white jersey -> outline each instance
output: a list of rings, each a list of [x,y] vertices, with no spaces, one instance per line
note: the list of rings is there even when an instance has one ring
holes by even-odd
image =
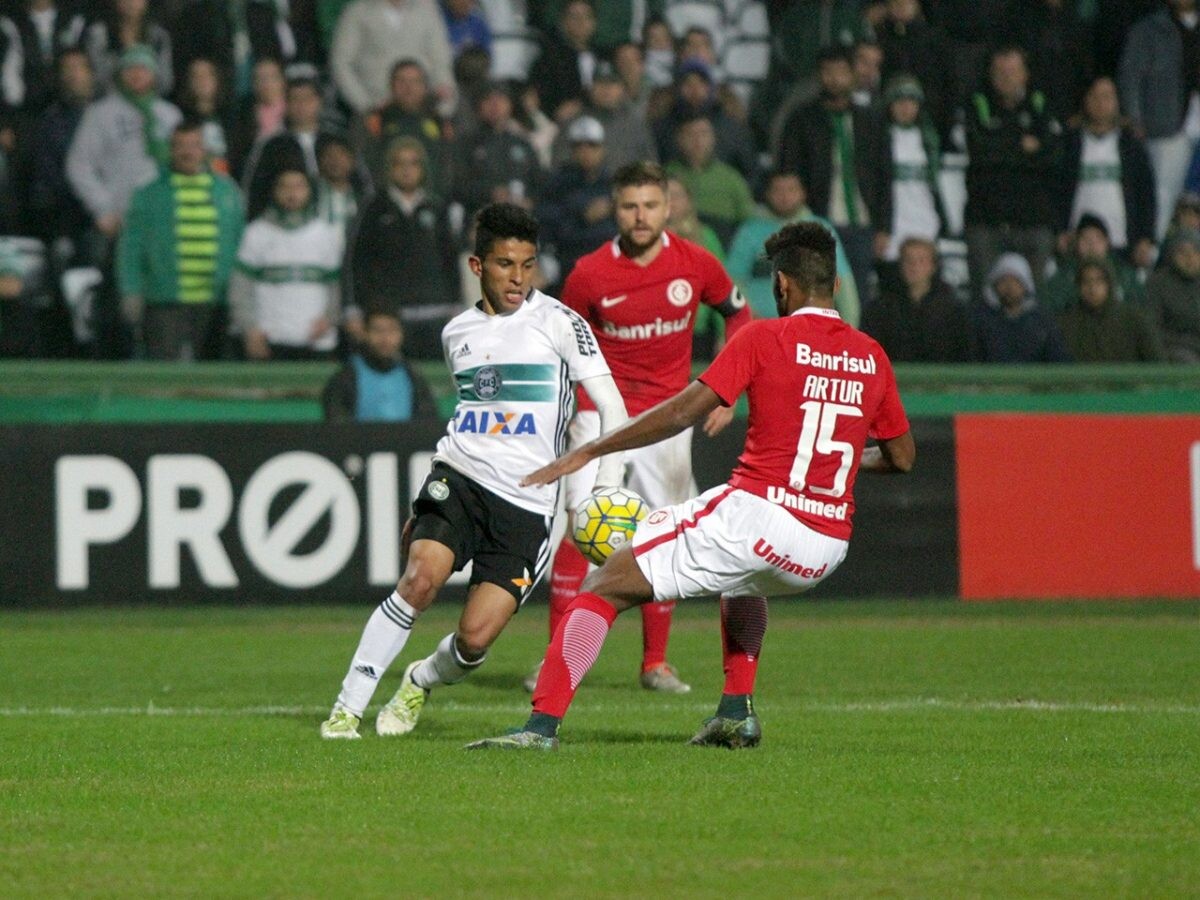
[[[557,504],[557,485],[520,487],[519,480],[562,454],[573,407],[573,382],[611,373],[587,321],[553,298],[534,290],[513,314],[489,315],[477,306],[458,315],[445,326],[442,335],[444,352],[458,391],[458,403],[445,435],[438,443],[435,457],[514,505],[546,515],[553,515]]]

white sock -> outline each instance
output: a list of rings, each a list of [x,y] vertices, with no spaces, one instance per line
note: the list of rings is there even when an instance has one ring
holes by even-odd
[[[428,690],[437,685],[451,685],[459,682],[485,661],[486,653],[476,660],[468,661],[463,658],[457,648],[456,633],[450,633],[440,642],[433,654],[421,661],[412,673],[413,682],[418,686]]]
[[[409,636],[418,612],[394,591],[372,614],[366,625],[338,697],[338,703],[355,715],[361,717],[372,697],[379,680],[402,650]]]

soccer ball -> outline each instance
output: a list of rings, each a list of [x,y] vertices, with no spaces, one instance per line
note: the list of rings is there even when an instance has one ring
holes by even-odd
[[[648,508],[646,502],[636,493],[624,487],[606,487],[598,490],[583,501],[575,511],[572,537],[578,549],[592,562],[600,566],[617,549],[632,539],[638,523],[647,516]]]

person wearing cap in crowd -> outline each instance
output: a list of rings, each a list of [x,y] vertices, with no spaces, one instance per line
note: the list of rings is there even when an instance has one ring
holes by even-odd
[[[318,174],[317,142],[320,135],[322,114],[324,102],[316,70],[308,66],[296,66],[290,69],[285,98],[285,129],[257,145],[251,152],[244,169],[242,184],[247,200],[248,220],[256,219],[270,204],[277,174],[287,168],[299,168],[315,180]]]
[[[834,236],[836,248],[836,266],[839,285],[834,295],[835,307],[844,321],[857,328],[860,320],[860,298],[854,275],[840,240],[831,223],[813,213],[807,204],[807,193],[803,183],[795,172],[777,169],[766,175],[762,205],[737,229],[726,261],[727,269],[748,300],[755,318],[768,318],[777,315],[771,263],[761,252],[766,239],[786,225],[797,222],[816,221],[826,226]]]
[[[623,80],[611,62],[604,61],[598,64],[588,96],[584,114],[596,120],[603,126],[605,134],[604,142],[606,162],[612,171],[632,162],[644,160],[658,161],[658,150],[651,131],[630,100]],[[554,148],[554,162],[559,165],[570,156],[571,145],[567,137],[568,126],[559,133]]]
[[[924,111],[925,94],[920,84],[913,76],[900,74],[890,78],[883,93],[889,119],[892,171],[893,216],[890,231],[891,239],[884,258],[892,261],[898,258],[900,246],[911,236],[935,242],[943,230],[945,218],[938,178],[941,152],[938,131]]]
[[[667,175],[677,178],[687,186],[700,218],[717,232],[724,245],[728,246],[737,227],[755,211],[752,193],[746,181],[738,171],[715,156],[716,138],[712,121],[700,112],[678,124],[676,137],[677,151],[673,160],[666,167]]]
[[[245,359],[257,361],[275,360],[288,361],[330,359],[337,343],[336,323],[340,317],[340,279],[345,243],[342,228],[314,215],[312,181],[303,167],[291,166],[277,172],[269,206],[243,233],[229,290],[233,335],[240,339]]]
[[[487,82],[478,93],[475,103],[478,125],[474,131],[458,141],[458,154],[455,168],[456,198],[464,205],[468,221],[476,211],[489,203],[508,202],[531,208],[540,190],[542,172],[536,152],[527,140],[519,134],[514,118],[513,100],[507,88],[499,82]]]
[[[916,78],[922,87],[925,98],[922,104],[940,135],[948,134],[952,123],[954,103],[959,92],[955,84],[955,66],[949,62],[952,57],[948,36],[941,25],[930,21],[919,0],[887,0],[885,17],[876,29],[876,36],[883,53],[882,75],[886,81],[899,74],[909,74]]]
[[[1111,265],[1104,260],[1090,259],[1080,262],[1076,272],[1076,296],[1065,312],[1058,317],[1069,353],[1076,363],[1161,362],[1167,360],[1157,328],[1147,315],[1148,311],[1140,305],[1120,302],[1116,294],[1116,283]]]
[[[564,278],[580,257],[617,235],[613,212],[611,170],[607,160],[606,129],[596,118],[581,115],[564,130],[571,149],[570,160],[550,178],[536,212],[545,242],[554,247]]]
[[[119,239],[116,271],[123,318],[142,337],[147,358],[161,360],[217,359],[224,351],[226,290],[245,223],[240,190],[229,177],[212,171],[204,144],[202,121],[185,119],[171,135],[169,165],[158,178],[133,195],[126,224]]]
[[[1173,362],[1200,363],[1200,232],[1192,228],[1180,228],[1168,242],[1163,264],[1151,275],[1146,284],[1146,303],[1152,319],[1160,331],[1168,358]]]
[[[1056,321],[1042,312],[1037,303],[1033,275],[1028,261],[1018,253],[1004,253],[997,260],[987,275],[982,304],[976,307],[975,335],[979,360],[985,362],[1013,363],[1068,362],[1069,357]]]
[[[1153,264],[1156,251],[1154,238],[1157,214],[1154,176],[1145,144],[1133,131],[1122,126],[1117,89],[1111,78],[1102,75],[1091,83],[1084,97],[1081,128],[1068,132],[1063,141],[1062,176],[1062,201],[1058,212],[1059,253],[1065,252],[1071,229],[1076,229],[1086,213],[1094,214],[1104,222],[1112,248],[1126,256],[1137,268],[1148,268]]]
[[[1046,280],[1039,295],[1039,303],[1047,314],[1056,315],[1065,311],[1073,304],[1077,296],[1079,266],[1086,261],[1104,262],[1109,268],[1112,281],[1112,297],[1115,302],[1140,304],[1144,297],[1144,287],[1137,270],[1113,250],[1106,221],[1098,215],[1086,213],[1080,217],[1075,230],[1070,236],[1069,253],[1055,262],[1056,269]]]
[[[758,174],[758,156],[748,126],[727,114],[717,97],[715,81],[707,64],[699,59],[681,60],[673,88],[665,99],[669,106],[665,113],[655,112],[665,104],[652,100],[648,115],[652,122],[660,159],[669,160],[676,154],[676,138],[679,126],[699,115],[709,119],[712,124],[716,140],[714,152],[716,158],[736,169],[749,182],[756,182]]]
[[[114,239],[120,228],[134,191],[158,177],[159,167],[167,164],[169,137],[183,116],[176,107],[158,96],[155,90],[157,59],[150,47],[134,45],[121,54],[116,89],[88,106],[74,135],[66,163],[67,176],[72,188],[91,216],[96,230],[107,239]]]

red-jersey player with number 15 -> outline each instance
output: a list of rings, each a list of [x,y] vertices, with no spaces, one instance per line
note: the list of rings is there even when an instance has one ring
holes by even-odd
[[[585,580],[584,591],[572,602],[545,656],[533,699],[533,713],[522,731],[468,745],[473,748],[555,749],[558,727],[582,678],[593,664],[619,611],[661,599],[716,595],[750,601],[750,615],[723,615],[726,685],[717,711],[691,740],[692,744],[735,748],[756,746],[762,733],[751,699],[766,617],[753,611],[767,597],[799,593],[819,583],[837,568],[846,555],[854,506],[852,490],[858,470],[879,473],[908,472],[915,458],[915,448],[889,360],[877,342],[841,321],[832,300],[837,285],[834,238],[820,223],[788,224],[766,242],[780,318],[753,322],[733,337],[709,368],[682,392],[602,437],[577,448],[526,478],[524,483],[546,484],[604,455],[661,441],[748,393],[749,417],[745,448],[728,483],[684,503],[656,510],[641,524],[634,537]],[[879,444],[864,450],[869,436]]]
[[[748,306],[719,261],[704,248],[665,230],[669,212],[666,174],[657,163],[636,162],[620,168],[613,176],[614,207],[619,237],[578,260],[565,282],[561,301],[589,322],[631,417],[682,391],[691,378],[692,336],[700,303],[711,306],[724,316],[729,339],[752,318]],[[652,508],[680,503],[696,492],[691,463],[691,431],[690,427],[670,439],[625,454],[625,485],[641,495]],[[649,689],[679,694],[690,690],[665,659],[674,601],[643,606],[643,651],[641,685]],[[570,540],[561,541],[551,571],[550,635],[551,639],[564,612],[578,592],[590,565]],[[600,435],[596,408],[584,392],[577,392],[579,410],[569,429],[569,447],[577,447]],[[595,482],[593,465],[565,480],[566,509],[571,512],[589,495]],[[724,428],[731,419],[732,411],[721,407],[704,422],[709,437]],[[525,682],[531,692],[536,681],[536,669]]]

